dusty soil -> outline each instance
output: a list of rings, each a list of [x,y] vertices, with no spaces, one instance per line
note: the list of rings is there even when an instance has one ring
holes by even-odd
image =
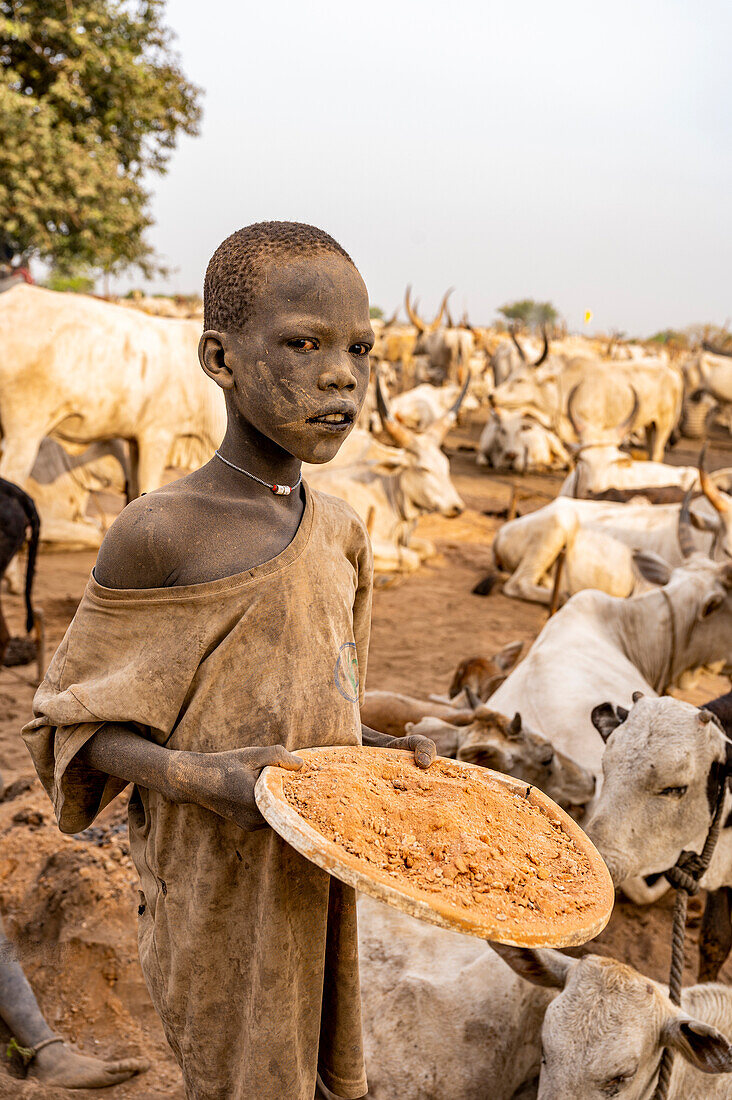
[[[111,1057],[147,1057],[153,1066],[147,1074],[115,1089],[87,1092],[128,1100],[183,1100],[180,1076],[147,995],[137,959],[135,875],[127,852],[124,798],[108,808],[93,828],[76,837],[63,837],[55,827],[51,807],[34,774],[18,731],[30,715],[35,685],[31,667],[0,669],[0,770],[9,789],[0,804],[0,912],[51,1026],[89,1052]],[[490,542],[500,520],[482,513],[507,507],[513,482],[552,496],[560,480],[555,477],[512,478],[487,474],[475,466],[472,453],[457,448],[475,443],[480,426],[470,424],[451,438],[454,478],[468,510],[456,520],[428,519],[419,532],[437,541],[438,555],[419,573],[376,591],[368,685],[424,695],[447,691],[456,663],[469,656],[493,654],[507,642],[520,639],[530,643],[546,620],[546,612],[538,606],[507,599],[497,590],[488,598],[471,595],[471,590],[490,568]],[[660,980],[667,974],[670,954],[671,897],[648,910],[620,901],[607,928],[591,948],[615,955]],[[89,553],[59,553],[40,556],[34,601],[45,613],[49,657],[60,641],[81,596],[95,556]],[[58,1100],[71,1094],[12,1078],[0,1067],[0,1098]],[[706,676],[687,697],[698,704],[728,688],[728,681]],[[692,902],[692,923],[686,980],[693,980],[696,966],[695,946],[702,901]],[[2,596],[12,632],[22,633],[21,599]],[[729,444],[711,453],[712,467],[732,465]],[[693,462],[697,448],[690,446],[676,450],[673,461]],[[541,506],[546,495],[521,504],[522,508]],[[732,982],[732,964],[727,963],[721,978]]]
[[[406,753],[369,748],[309,751],[302,770],[284,775],[281,788],[289,804],[317,831],[339,848],[342,861],[372,879],[439,908],[462,931],[467,920],[488,929],[490,935],[529,945],[556,944],[580,927],[596,929],[609,910],[605,880],[599,878],[586,850],[582,850],[560,822],[521,790],[507,787],[483,769],[439,759],[424,773]]]

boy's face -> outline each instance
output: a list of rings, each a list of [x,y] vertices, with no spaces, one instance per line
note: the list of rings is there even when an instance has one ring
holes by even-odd
[[[369,377],[369,353],[374,343],[366,288],[356,269],[339,255],[328,254],[289,259],[285,263],[268,264],[246,325],[241,332],[205,333],[201,340],[200,357],[204,368],[226,391],[229,416],[245,422],[290,454],[306,462],[321,463],[333,458],[353,426],[364,401]],[[215,360],[218,369],[209,369]]]

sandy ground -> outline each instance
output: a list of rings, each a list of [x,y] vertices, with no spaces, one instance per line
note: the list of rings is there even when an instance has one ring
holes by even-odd
[[[35,777],[18,731],[30,715],[35,685],[31,668],[0,669],[0,770],[9,789],[0,804],[0,911],[51,1026],[86,1050],[109,1057],[134,1056],[147,1058],[153,1065],[147,1074],[115,1089],[94,1091],[85,1095],[121,1098],[183,1098],[180,1076],[147,995],[137,960],[135,926],[136,880],[127,849],[124,800],[108,808],[94,827],[77,837],[63,837],[55,827],[51,808]],[[478,470],[467,447],[477,439],[478,425],[468,425],[451,439],[454,478],[468,508],[457,520],[428,519],[419,532],[436,540],[439,555],[417,574],[376,591],[368,686],[424,694],[446,691],[457,662],[475,654],[492,654],[509,641],[521,639],[530,644],[546,620],[546,612],[538,606],[507,599],[497,591],[487,598],[471,595],[471,589],[490,567],[490,543],[499,521],[483,513],[507,505],[512,479]],[[661,980],[667,975],[670,952],[671,903],[668,899],[646,911],[621,900],[608,927],[592,949],[615,955]],[[60,641],[79,600],[95,556],[89,553],[59,553],[40,556],[34,602],[45,612],[49,657]],[[71,1094],[12,1078],[0,1067],[0,1097],[50,1099]],[[707,676],[687,698],[698,704],[728,688],[727,681]],[[701,907],[693,901],[686,981],[693,980],[696,966],[695,940]],[[21,632],[22,610],[19,598],[3,597],[12,631]],[[520,483],[546,493],[555,494],[559,478],[531,476]],[[713,467],[732,464],[725,446],[713,452]],[[673,460],[693,462],[694,448],[680,447]],[[721,977],[732,982],[732,964],[728,963]],[[6,1037],[0,1029],[0,1051]],[[545,502],[537,498],[528,507]]]

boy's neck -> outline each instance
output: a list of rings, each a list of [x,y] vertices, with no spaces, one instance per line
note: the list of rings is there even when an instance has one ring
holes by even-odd
[[[221,455],[229,462],[269,484],[295,486],[301,474],[301,461],[284,450],[249,424],[236,418],[229,417],[227,428],[223,441],[218,449]],[[222,462],[222,469],[228,469]]]

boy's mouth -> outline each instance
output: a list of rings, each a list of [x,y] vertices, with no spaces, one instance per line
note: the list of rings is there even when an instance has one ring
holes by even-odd
[[[355,413],[349,409],[344,409],[321,413],[317,416],[311,417],[306,420],[308,424],[316,425],[330,432],[342,432],[350,428],[354,421],[355,417]]]

